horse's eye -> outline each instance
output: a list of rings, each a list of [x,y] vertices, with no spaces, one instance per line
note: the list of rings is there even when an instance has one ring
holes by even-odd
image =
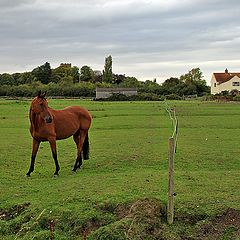
[[[43,103],[40,103],[40,106],[43,106]]]

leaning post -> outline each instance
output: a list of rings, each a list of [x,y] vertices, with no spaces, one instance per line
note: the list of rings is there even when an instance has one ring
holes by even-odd
[[[173,223],[174,213],[174,161],[175,145],[174,138],[172,137],[170,137],[168,141],[168,158],[169,164],[168,171],[169,169],[168,184],[168,195],[167,214],[167,218],[168,224],[172,224]]]

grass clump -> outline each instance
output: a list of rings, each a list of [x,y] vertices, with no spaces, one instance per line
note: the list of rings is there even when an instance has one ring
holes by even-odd
[[[165,226],[166,225],[164,221],[166,214],[166,208],[159,200],[155,199],[147,199],[143,199],[135,201],[130,207],[128,205],[128,211],[125,210],[126,215],[121,219],[111,224],[102,227],[95,231],[90,234],[88,238],[90,240],[125,240],[129,239],[136,240],[144,239],[149,240],[158,239],[162,239],[163,234]]]

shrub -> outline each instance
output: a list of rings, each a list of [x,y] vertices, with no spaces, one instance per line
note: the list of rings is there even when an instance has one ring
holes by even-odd
[[[240,101],[240,95],[236,95],[238,96],[233,97],[233,101]]]
[[[182,100],[182,97],[178,96],[180,95],[174,94],[170,94],[165,96],[167,98],[165,99],[172,100]]]
[[[120,93],[113,93],[110,97],[106,98],[96,99],[94,100],[101,101],[163,101],[164,99],[164,97],[153,93],[141,93],[136,95],[128,96],[125,95]]]
[[[35,82],[31,84],[24,84],[16,86],[10,86],[4,85],[0,86],[0,96],[6,96],[27,97],[31,97],[36,96],[36,95],[39,90],[46,91],[48,96],[56,96],[77,97],[94,97],[95,95],[95,85],[90,83],[83,83],[77,84],[63,82],[62,84],[50,83],[48,85],[42,84],[38,82]]]

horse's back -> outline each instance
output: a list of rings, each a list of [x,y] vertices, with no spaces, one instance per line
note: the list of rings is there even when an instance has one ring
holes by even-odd
[[[85,109],[81,107],[77,106],[70,106],[60,110],[56,110],[50,109],[54,121],[56,134],[57,135],[57,139],[61,139],[69,137],[76,133],[79,130],[88,130],[90,127],[92,119],[90,113]]]
[[[69,113],[71,112],[72,113],[80,114],[82,116],[89,117],[87,118],[91,119],[91,116],[88,110],[82,107],[78,106],[69,106],[61,110],[60,111],[70,112]]]
[[[70,106],[65,108],[61,111],[65,111],[68,116],[68,114],[71,115],[75,115],[81,122],[85,121],[83,122],[89,122],[91,125],[92,118],[88,110],[84,108],[77,106]]]

